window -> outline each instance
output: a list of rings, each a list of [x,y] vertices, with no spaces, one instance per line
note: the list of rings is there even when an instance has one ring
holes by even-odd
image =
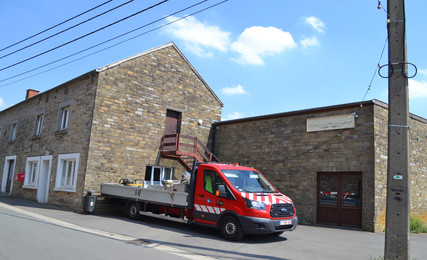
[[[203,186],[205,190],[206,191],[212,194],[215,194],[218,189],[219,184],[220,185],[224,185],[225,188],[226,186],[226,184],[225,183],[218,174],[214,171],[209,170],[205,170],[203,176]]]
[[[72,101],[70,100],[71,101],[64,102],[60,104],[60,108],[58,114],[58,118],[57,131],[61,132],[63,131],[67,131],[69,126],[69,122],[71,114],[71,105]]]
[[[26,166],[24,183],[23,188],[28,188],[37,189],[37,185],[39,172],[40,162],[40,157],[28,157],[26,162]]]
[[[172,180],[173,178],[173,168],[162,167],[156,166],[146,166],[146,171],[144,181],[144,186],[146,187],[149,185],[162,185],[163,180]]]
[[[78,173],[79,158],[80,154],[78,152],[73,154],[63,154],[59,155],[58,160],[57,174],[56,176],[55,191],[61,191],[76,192],[76,185]]]
[[[34,136],[36,137],[41,136],[42,132],[43,123],[44,119],[44,114],[41,114],[37,115],[36,119],[36,123],[34,131]]]
[[[17,128],[18,123],[19,122],[15,121],[13,122],[12,122],[10,135],[9,142],[14,142],[16,140]]]

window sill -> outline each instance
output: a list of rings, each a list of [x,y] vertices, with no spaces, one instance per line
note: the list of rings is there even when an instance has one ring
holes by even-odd
[[[37,188],[35,184],[30,185],[26,184],[28,185],[23,185],[22,188],[28,189],[32,189],[37,190]]]
[[[54,133],[57,135],[63,135],[68,133],[68,129],[61,129],[63,130],[58,130]]]
[[[75,193],[76,191],[76,189],[74,188],[58,187],[56,187],[55,186],[54,191],[71,192]]]

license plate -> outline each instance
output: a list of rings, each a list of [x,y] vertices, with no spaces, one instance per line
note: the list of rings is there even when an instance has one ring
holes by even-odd
[[[292,220],[281,220],[279,224],[280,225],[291,225],[292,224]]]

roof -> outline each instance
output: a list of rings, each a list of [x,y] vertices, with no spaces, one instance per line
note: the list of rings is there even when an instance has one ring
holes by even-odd
[[[289,117],[294,116],[304,115],[329,111],[345,109],[354,108],[359,108],[365,106],[370,106],[377,105],[386,109],[388,109],[388,104],[379,100],[374,99],[366,101],[350,103],[323,107],[313,108],[309,109],[292,111],[288,112],[272,114],[260,116],[251,117],[232,120],[223,121],[214,123],[215,126],[219,126],[235,124],[251,122],[267,120],[277,119]],[[427,123],[427,119],[421,117],[414,114],[410,113],[410,118],[420,121],[420,122]]]
[[[187,64],[199,79],[205,86],[219,103],[222,106],[224,106],[222,102],[219,98],[210,87],[197,71],[183,54],[175,44],[174,42],[170,42],[168,43],[160,46],[146,51],[127,58],[110,64],[97,69],[96,72],[101,72],[112,68],[128,61],[157,51],[168,47],[173,47],[181,57]]]

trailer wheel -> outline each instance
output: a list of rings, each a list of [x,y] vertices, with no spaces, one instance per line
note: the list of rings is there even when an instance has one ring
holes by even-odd
[[[225,217],[220,221],[219,230],[220,228],[220,233],[225,239],[235,241],[241,240],[243,238],[244,234],[240,224],[237,218],[231,215]]]
[[[135,202],[129,202],[126,208],[127,214],[130,219],[135,220],[141,219],[141,215],[139,213],[140,210],[139,203]]]

